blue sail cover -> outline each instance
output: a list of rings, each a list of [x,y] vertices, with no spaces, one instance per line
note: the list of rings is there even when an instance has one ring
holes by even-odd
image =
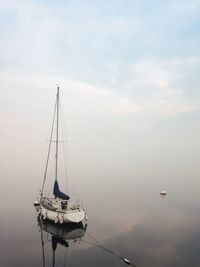
[[[55,196],[64,200],[68,200],[71,198],[59,190],[59,185],[57,181],[55,181],[53,191],[53,193]]]

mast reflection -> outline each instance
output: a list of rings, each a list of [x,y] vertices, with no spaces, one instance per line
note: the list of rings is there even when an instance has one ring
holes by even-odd
[[[84,225],[83,223],[75,224],[66,224],[60,225],[62,224],[56,224],[52,222],[47,220],[43,220],[38,217],[38,222],[39,230],[41,234],[42,252],[43,263],[43,267],[46,267],[45,254],[45,248],[44,235],[46,238],[46,240],[51,242],[52,248],[53,257],[52,258],[52,266],[55,267],[55,253],[58,245],[60,245],[67,248],[70,246],[70,241],[73,241],[74,244],[77,241],[81,241],[81,239],[84,235],[86,231],[87,225],[88,224]],[[43,234],[45,233],[46,235]]]

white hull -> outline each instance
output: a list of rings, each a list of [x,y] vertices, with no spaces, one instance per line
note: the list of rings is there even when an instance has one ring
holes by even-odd
[[[44,230],[46,232],[63,240],[68,240],[66,241],[75,240],[81,238],[84,236],[86,229],[86,227],[83,227],[83,224],[73,225],[69,226],[69,223],[68,226],[57,224],[54,223],[49,221],[44,221],[40,219],[38,219],[39,224],[43,231]]]
[[[77,223],[82,222],[85,218],[86,220],[86,214],[84,210],[83,209],[71,210],[62,212],[60,211],[55,211],[49,210],[41,206],[41,210],[40,211],[43,219],[47,219],[56,223]]]

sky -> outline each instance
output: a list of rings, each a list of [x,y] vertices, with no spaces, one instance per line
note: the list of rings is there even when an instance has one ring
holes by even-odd
[[[95,196],[100,202],[102,190],[105,198],[109,199],[111,189],[120,194],[120,190],[127,190],[127,204],[131,197],[131,189],[137,195],[142,194],[144,202],[146,194],[154,194],[163,187],[171,191],[173,196],[180,194],[186,196],[185,201],[193,205],[198,197],[199,177],[200,93],[199,89],[200,83],[199,75],[200,65],[200,0],[183,0],[149,1],[145,0],[73,1],[8,1],[0,0],[0,96],[1,150],[0,161],[2,173],[1,185],[12,192],[27,188],[27,194],[34,198],[40,187],[42,181],[51,117],[57,85],[61,87],[61,98],[64,115],[66,120],[69,172],[78,194],[89,203]],[[89,191],[89,186],[95,190]]]

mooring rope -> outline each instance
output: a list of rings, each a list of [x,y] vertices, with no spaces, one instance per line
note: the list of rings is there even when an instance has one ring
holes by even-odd
[[[98,241],[93,235],[87,232],[85,232],[87,235],[95,241],[95,243],[81,239],[82,241],[86,243],[100,248],[104,250],[118,258],[128,265],[135,267],[136,267],[130,260],[121,256],[115,252],[110,249],[106,247],[105,246],[102,242]]]

